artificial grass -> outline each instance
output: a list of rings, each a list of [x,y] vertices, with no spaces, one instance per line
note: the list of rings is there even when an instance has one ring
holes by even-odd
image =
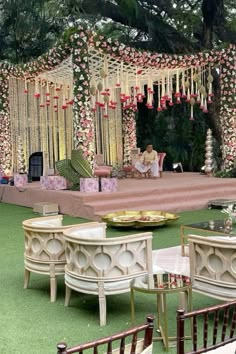
[[[0,290],[1,309],[0,354],[26,353],[37,354],[56,354],[56,342],[65,341],[70,345],[81,343],[120,331],[130,326],[130,294],[108,296],[107,301],[107,326],[99,328],[99,313],[97,297],[73,292],[69,308],[64,307],[64,288],[63,277],[59,277],[57,300],[54,304],[49,301],[49,277],[31,273],[29,289],[23,289],[24,265],[23,266],[24,240],[21,224],[23,220],[36,216],[31,209],[8,204],[0,203],[0,219],[1,223],[0,234],[0,245],[1,292]],[[201,210],[181,213],[180,219],[175,223],[166,227],[153,229],[153,249],[157,249],[180,245],[180,225],[213,219],[221,219],[224,215],[218,210]],[[143,323],[146,314],[151,313],[156,314],[156,300],[150,295],[136,294],[136,323]],[[168,313],[170,334],[175,336],[176,328],[176,311],[178,304],[178,297],[171,294],[168,298]],[[194,309],[200,308],[212,305],[220,301],[193,293],[193,305]],[[133,232],[129,230],[119,230],[108,228],[107,233],[109,237],[121,236]],[[87,220],[65,216],[64,220],[66,224],[85,222]],[[158,342],[154,346],[154,354],[165,352],[162,343]],[[169,353],[176,353],[176,348],[171,348]]]

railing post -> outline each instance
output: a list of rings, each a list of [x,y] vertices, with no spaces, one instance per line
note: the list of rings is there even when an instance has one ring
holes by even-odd
[[[57,346],[57,354],[66,354],[67,352],[67,344],[65,343],[58,343]]]
[[[148,325],[145,331],[144,345],[144,349],[148,347],[152,342],[153,335],[154,321],[155,317],[151,315],[148,315],[146,318],[147,322],[147,326]]]
[[[184,354],[184,313],[185,313],[184,309],[180,309],[178,310],[177,311],[177,354]]]

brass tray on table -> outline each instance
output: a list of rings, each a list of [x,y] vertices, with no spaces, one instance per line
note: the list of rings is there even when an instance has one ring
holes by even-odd
[[[153,227],[162,226],[173,222],[177,220],[179,216],[175,214],[162,211],[136,211],[130,210],[132,211],[122,211],[110,213],[103,216],[102,220],[111,226],[117,227],[134,228],[140,228]]]

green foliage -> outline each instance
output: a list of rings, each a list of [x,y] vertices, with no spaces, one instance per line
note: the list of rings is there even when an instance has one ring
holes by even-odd
[[[88,162],[83,155],[83,154],[82,150],[73,150],[71,156],[71,161],[70,159],[66,159],[62,160],[56,162],[56,167],[60,175],[67,179],[68,181],[72,183],[72,185],[71,189],[73,190],[77,190],[79,189],[80,181],[80,177],[91,177],[93,176],[93,172]]]
[[[82,177],[91,177],[93,176],[93,172],[90,165],[88,161],[84,158],[82,149],[78,149],[80,150],[72,150],[71,159],[71,164],[75,171]]]
[[[50,47],[53,45],[63,27],[58,18],[57,19],[50,10],[50,1],[40,0],[0,0],[0,29],[0,60],[7,59],[14,63],[26,62],[33,58],[37,57],[46,51]]]
[[[78,173],[74,170],[69,159],[65,159],[56,162],[56,168],[61,176],[62,176],[72,183],[72,190],[79,189],[79,177]]]
[[[202,113],[202,111],[196,107],[194,109],[194,121],[190,121],[190,106],[182,102],[182,104],[171,107],[164,111],[158,112],[148,110],[145,104],[139,105],[139,111],[137,115],[137,134],[138,146],[144,149],[147,143],[152,142],[157,151],[167,153],[165,160],[165,167],[170,170],[173,162],[182,162],[185,171],[199,171],[204,164],[205,158],[205,149],[206,131],[211,126],[207,115]],[[216,156],[218,156],[217,143],[216,144]]]
[[[234,168],[228,171],[224,170],[223,171],[219,171],[215,172],[214,176],[220,178],[236,178],[236,168]]]

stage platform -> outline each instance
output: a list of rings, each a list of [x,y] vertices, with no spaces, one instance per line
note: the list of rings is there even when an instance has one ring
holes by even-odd
[[[176,212],[206,208],[209,200],[223,198],[236,199],[236,181],[232,178],[225,179],[210,177],[196,173],[182,173],[164,172],[162,178],[158,179],[134,179],[130,178],[118,180],[118,191],[113,193],[84,193],[76,191],[64,190],[55,191],[47,190],[41,190],[39,182],[30,183],[24,188],[17,188],[13,186],[4,185],[0,185],[0,201],[32,208],[34,203],[41,202],[46,202],[57,203],[59,206],[60,213],[75,216],[82,217],[93,220],[100,220],[101,215],[113,211],[133,209],[134,210],[162,210],[172,212]]]

